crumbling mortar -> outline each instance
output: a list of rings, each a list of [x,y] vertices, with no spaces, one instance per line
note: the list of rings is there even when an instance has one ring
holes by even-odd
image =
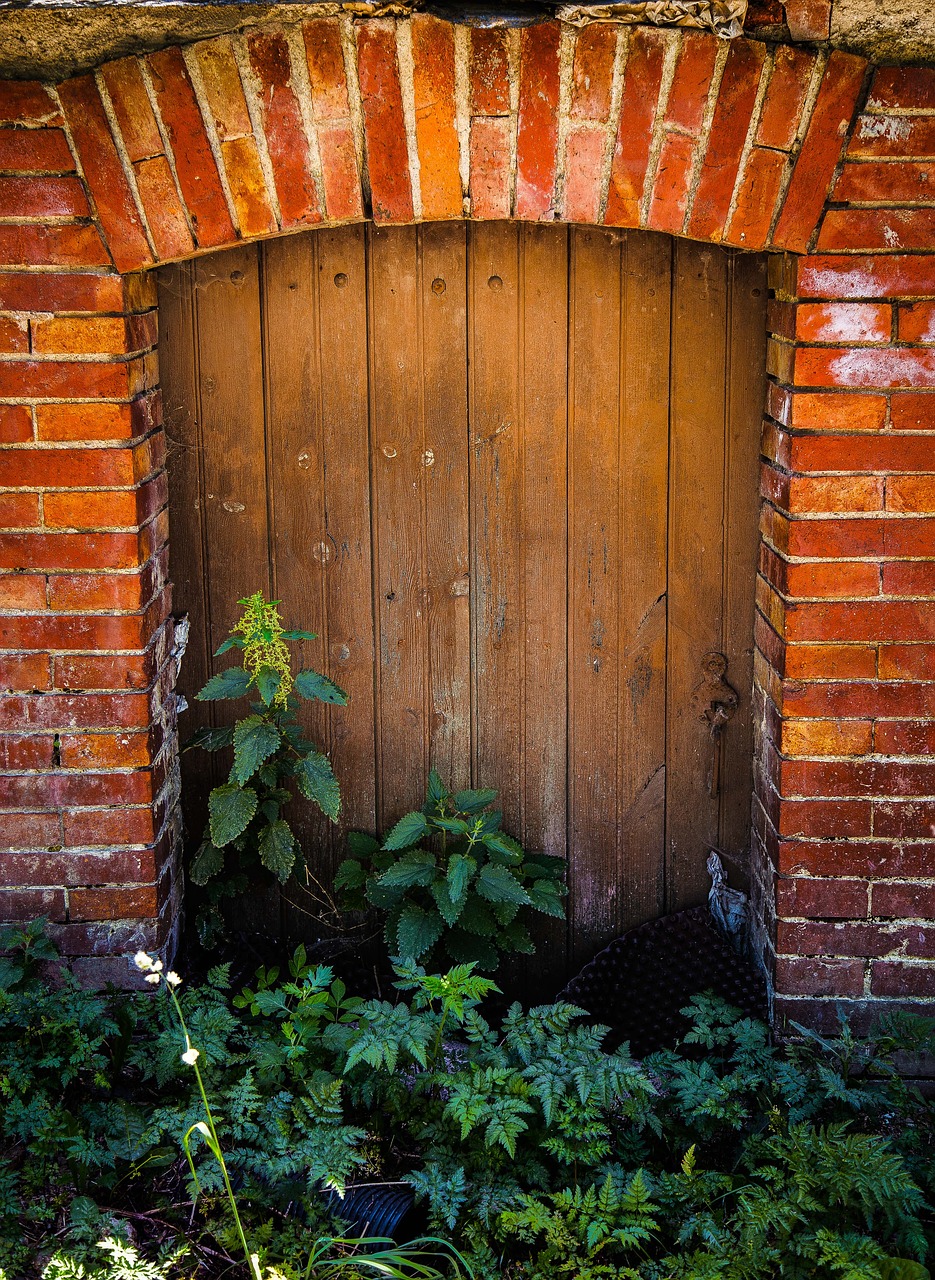
[[[578,34],[577,30],[563,23],[561,27],[559,54],[559,90],[556,150],[556,177],[553,198],[553,216],[564,216],[565,187],[567,156],[567,141],[571,123],[572,81],[574,60]]]
[[[319,146],[313,104],[311,81],[303,33],[299,25],[294,24],[283,29],[290,57],[291,79],[309,149],[309,160],[322,220],[329,220],[326,204],[323,166]]]
[[[612,77],[610,110],[605,127],[605,134],[597,222],[602,225],[605,219],[618,133],[625,74],[629,50],[629,28],[622,26],[618,27]]]
[[[459,147],[459,173],[462,190],[462,212],[465,217],[470,217],[470,129],[471,125],[470,102],[470,79],[469,68],[471,49],[471,28],[460,24],[453,27],[456,125]]]
[[[719,43],[699,133],[694,148],[692,162],[692,171],[686,203],[686,209],[680,233],[685,236],[687,225],[690,219],[702,174],[704,157],[709,143],[711,128],[719,96],[729,49],[729,43],[721,40]]]
[[[421,168],[418,150],[415,103],[414,66],[411,19],[395,21],[395,39],[396,59],[400,85],[404,126],[406,138],[414,222],[421,221],[423,216],[421,185]]]
[[[360,177],[364,218],[372,215],[372,197],[367,159],[363,109],[358,73],[356,24],[350,14],[342,14],[340,18],[340,29],[350,116],[355,142],[358,171]]]
[[[657,169],[665,137],[664,127],[668,100],[674,80],[677,62],[683,41],[681,32],[671,33],[667,31],[662,34],[665,47],[661,80],[655,107],[652,138],[639,208],[639,226],[645,228],[647,224]]]
[[[747,133],[742,150],[736,178],[724,224],[725,240],[727,231],[731,225],[746,175],[746,171],[753,151],[763,105],[774,67],[774,54],[768,52],[761,69],[755,100]],[[777,200],[774,212],[782,207],[782,201]],[[743,243],[743,233],[735,243]]]

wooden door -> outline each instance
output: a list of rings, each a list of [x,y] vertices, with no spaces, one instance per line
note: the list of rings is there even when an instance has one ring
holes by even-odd
[[[653,234],[546,226],[446,223],[413,228],[320,230],[207,257],[161,272],[161,361],[170,449],[172,569],[176,607],[192,617],[192,639],[179,684],[190,699],[212,668],[210,655],[237,616],[236,599],[259,588],[282,600],[288,623],[320,633],[302,656],[349,690],[348,708],[317,711],[310,728],[332,757],[343,789],[345,825],[383,832],[406,808],[420,803],[426,772],[434,765],[452,784],[499,787],[508,828],[529,846],[568,856],[570,892],[567,926],[545,925],[535,968],[551,982],[635,922],[703,900],[706,852],[713,844],[741,863],[748,844],[752,766],[751,702],[759,425],[764,381],[766,281],[763,259]],[[740,706],[723,733],[718,786],[712,787],[713,741],[695,696],[709,652],[724,653]],[[310,861],[325,883],[342,855],[342,835],[306,810],[300,820]],[[194,824],[211,776],[192,762],[188,791]],[[188,727],[209,713],[197,703]]]

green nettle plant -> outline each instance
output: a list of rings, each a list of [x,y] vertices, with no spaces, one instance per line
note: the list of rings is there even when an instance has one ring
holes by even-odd
[[[196,696],[202,702],[240,699],[254,693],[249,714],[230,726],[201,728],[186,745],[186,749],[200,747],[212,752],[233,747],[233,762],[227,782],[210,791],[209,823],[189,871],[194,884],[209,886],[208,905],[198,920],[203,939],[209,941],[220,927],[219,900],[243,893],[261,868],[284,884],[293,871],[299,850],[297,840],[281,810],[292,798],[291,783],[335,822],[341,806],[340,790],[329,760],[304,734],[296,715],[300,699],[345,706],[348,696],[332,680],[309,668],[293,674],[288,642],[316,639],[312,632],[284,629],[275,601],[267,602],[259,592],[241,601],[245,612],[215,656],[234,650],[242,654],[242,663],[214,675]]]
[[[493,790],[464,790],[452,795],[436,771],[430,772],[425,805],[420,811],[408,813],[397,823],[382,844],[364,833],[352,833],[347,843],[352,856],[338,867],[335,881],[347,910],[362,910],[368,905],[386,911],[385,939],[392,953],[406,960],[435,959],[442,953],[459,963],[475,962],[484,970],[495,970],[503,952],[532,953],[535,949],[526,924],[532,909],[563,920],[564,860],[543,854],[527,854],[518,842],[502,830],[502,812],[490,809],[498,793]]]

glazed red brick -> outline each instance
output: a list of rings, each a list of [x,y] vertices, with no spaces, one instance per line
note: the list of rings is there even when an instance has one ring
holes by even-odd
[[[610,115],[614,61],[616,53],[618,34],[613,25],[597,23],[585,27],[579,31],[576,42],[572,72],[571,118],[575,120],[606,121]]]
[[[120,276],[77,273],[67,275],[46,273],[40,275],[0,271],[0,309],[14,311],[57,312],[96,312],[119,311],[124,310],[124,286]]]
[[[25,406],[15,405],[0,405],[0,444],[10,444],[23,443],[33,440],[33,423],[31,410]]]
[[[59,96],[81,161],[85,179],[94,199],[97,214],[115,264],[120,271],[127,272],[152,263],[153,259],[145,230],[140,219],[129,183],[115,145],[94,77],[87,75],[67,82],[59,87]]]
[[[895,248],[927,250],[935,249],[935,209],[864,209],[830,210],[825,215],[818,241],[818,249],[829,251],[849,249],[889,251]]]
[[[509,58],[507,47],[507,34],[500,28],[476,28],[471,31],[470,88],[471,114],[480,116],[508,115],[510,108]]]
[[[649,158],[658,97],[661,85],[665,46],[663,36],[658,32],[637,28],[630,37],[624,80],[619,124],[613,157],[605,220],[608,225],[639,226],[640,209]]]
[[[407,143],[397,62],[394,24],[384,20],[363,22],[358,29],[358,69],[368,151],[374,222],[408,222],[414,218]]]
[[[686,231],[692,237],[704,239],[720,239],[726,222],[744,145],[750,127],[765,55],[765,46],[741,39],[731,43],[713,118],[698,185]]]
[[[519,108],[518,112],[515,214],[517,218],[533,220],[550,220],[555,217],[553,205],[557,162],[560,27],[556,22],[523,28],[521,35]]]
[[[182,53],[179,49],[168,49],[148,56],[146,60],[161,118],[172,147],[177,177],[198,246],[213,247],[231,243],[235,235],[220,179]]]
[[[151,236],[158,257],[163,260],[183,257],[192,252],[194,243],[168,162],[164,156],[157,156],[134,165],[137,188],[146,215]]]
[[[351,120],[346,76],[339,24],[334,19],[305,24],[304,33],[321,161],[326,214],[329,218],[340,220],[362,217],[363,213],[356,147]]]
[[[507,218],[510,211],[510,126],[508,118],[476,118],[472,123],[470,136],[471,216],[480,219]]]
[[[844,138],[863,84],[867,63],[861,58],[835,50],[830,56],[773,237],[775,246],[801,251],[805,250],[820,216],[834,172],[842,151]]]
[[[778,202],[787,166],[786,156],[779,152],[756,147],[750,152],[736,195],[733,214],[724,236],[725,241],[753,250],[761,249],[766,245]]]
[[[76,167],[65,133],[59,129],[27,130],[19,128],[0,128],[0,171],[15,173],[21,172],[57,174],[74,172]]]
[[[310,152],[292,79],[292,70],[289,47],[285,36],[277,33],[251,35],[247,41],[251,68],[257,81],[257,98],[263,117],[265,134],[279,202],[282,226],[311,225],[321,220],[317,192],[311,170]]]
[[[429,15],[414,14],[412,20],[414,102],[423,218],[431,220],[460,217],[462,212],[462,189],[460,173],[460,151],[455,114],[455,56],[453,31],[449,25]]]
[[[695,136],[700,133],[715,68],[718,50],[718,41],[709,35],[690,31],[683,33],[682,42],[666,106],[666,124]]]
[[[566,139],[564,201],[563,217],[566,221],[592,224],[598,221],[600,213],[601,181],[605,139],[603,127],[591,125],[580,125],[571,129]]]
[[[932,201],[935,185],[935,167],[931,161],[845,163],[833,188],[833,198],[839,202],[914,203]]]
[[[161,154],[163,150],[162,140],[143,78],[141,65],[134,56],[106,64],[101,69],[101,77],[107,92],[128,158],[133,162]]]
[[[0,123],[61,123],[59,108],[44,85],[33,81],[0,81]]]
[[[673,234],[680,232],[687,212],[692,170],[692,161],[695,149],[695,139],[680,133],[671,133],[665,136],[656,172],[647,223],[650,228]]]
[[[40,654],[12,655],[3,654],[0,657],[0,688],[5,691],[22,692],[43,690],[50,687],[50,655]],[[36,801],[37,788],[33,788],[31,792],[34,804]]]
[[[815,55],[807,50],[781,45],[775,52],[773,66],[761,111],[756,133],[756,142],[761,146],[789,151],[794,144],[805,100],[816,62]]]
[[[0,178],[0,218],[14,218],[25,216],[42,218],[57,217],[88,217],[92,212],[82,184],[77,177],[42,177],[14,176]]]
[[[14,493],[12,494],[0,494],[0,528],[9,529],[35,528],[40,524],[38,494]]]
[[[67,224],[47,226],[30,223],[18,224],[0,224],[0,263],[6,268],[51,266],[81,268],[110,266],[112,261],[97,229],[93,226]]]

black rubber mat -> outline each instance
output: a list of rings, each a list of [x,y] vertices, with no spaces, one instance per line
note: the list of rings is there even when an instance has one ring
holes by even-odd
[[[557,998],[575,1003],[612,1029],[614,1042],[629,1041],[632,1053],[638,1058],[661,1048],[673,1047],[690,1025],[679,1012],[694,995],[710,990],[749,1016],[765,1020],[768,1013],[765,983],[762,974],[733,948],[714,926],[707,906],[701,906],[647,922],[616,939],[583,968],[566,986]]]

